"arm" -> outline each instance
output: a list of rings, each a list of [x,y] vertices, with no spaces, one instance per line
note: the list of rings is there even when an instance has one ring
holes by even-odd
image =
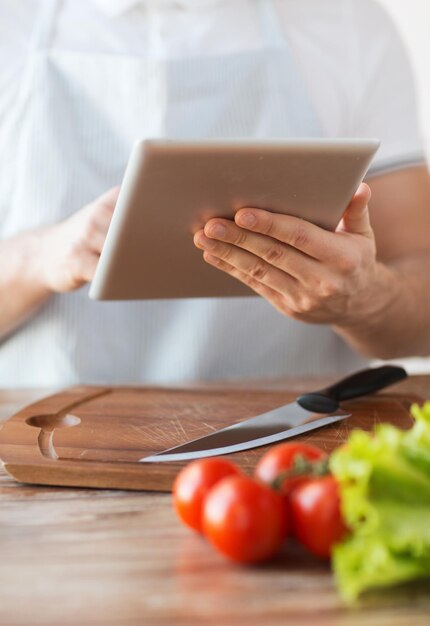
[[[369,182],[372,192],[370,207],[371,224],[375,235],[381,290],[379,294],[382,312],[380,320],[370,318],[355,326],[336,325],[334,329],[359,351],[365,354],[382,358],[394,358],[404,356],[426,356],[430,354],[430,175],[425,165],[376,177]]]
[[[32,231],[4,241],[0,242],[0,266],[2,270],[0,276],[0,340],[4,338],[20,325],[48,299],[51,293],[41,278],[40,259],[40,254],[42,231]]]
[[[195,244],[204,251],[206,261],[242,281],[264,297],[283,314],[308,323],[328,324],[358,351],[368,356],[387,358],[410,355],[430,354],[430,240],[429,234],[430,196],[430,178],[425,167],[417,167],[375,178],[371,183],[374,194],[371,213],[375,215],[375,233],[370,224],[368,206],[371,192],[367,184],[361,186],[351,202],[336,232],[330,233],[300,219],[255,209],[243,209],[237,212],[234,222],[218,219],[209,221],[195,236]],[[216,232],[215,226],[224,226],[224,232]]]
[[[53,293],[67,292],[78,288],[92,279],[106,235],[119,190],[115,187],[64,221],[55,225],[24,233],[0,242],[0,266],[2,270],[0,274],[0,341],[12,333],[43,305]]]

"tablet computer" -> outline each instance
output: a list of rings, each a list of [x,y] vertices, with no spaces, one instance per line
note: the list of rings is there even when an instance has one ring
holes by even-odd
[[[244,207],[254,207],[300,217],[326,229],[334,230],[354,193],[365,175],[371,160],[379,145],[376,139],[306,139],[289,141],[196,141],[144,140],[135,144],[129,160],[112,220],[90,290],[90,297],[102,300],[123,300],[256,295],[253,291],[238,281],[204,262],[201,251],[193,245],[193,234],[212,217],[233,218],[236,211]]]

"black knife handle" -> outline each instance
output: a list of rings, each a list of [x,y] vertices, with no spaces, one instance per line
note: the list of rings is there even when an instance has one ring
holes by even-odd
[[[305,409],[317,413],[329,413],[338,409],[340,401],[356,398],[370,394],[402,380],[407,377],[407,373],[403,368],[398,366],[387,365],[380,367],[363,370],[345,378],[334,384],[328,387],[312,393],[303,394],[297,398],[297,402]]]

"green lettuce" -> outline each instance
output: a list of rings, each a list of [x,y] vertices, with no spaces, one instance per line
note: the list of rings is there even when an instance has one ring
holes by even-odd
[[[415,420],[412,428],[406,432],[388,424],[378,424],[373,434],[358,430],[351,434],[346,444],[334,452],[330,460],[330,469],[340,484],[342,515],[351,532],[348,537],[334,548],[333,555],[334,572],[341,595],[348,601],[354,601],[363,591],[375,587],[382,587],[404,582],[415,578],[430,577],[430,401],[420,408],[417,404],[412,406],[411,413]]]

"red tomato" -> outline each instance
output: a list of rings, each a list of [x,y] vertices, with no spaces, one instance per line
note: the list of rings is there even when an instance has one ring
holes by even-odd
[[[174,507],[179,517],[186,525],[199,532],[202,532],[202,508],[205,499],[212,487],[218,482],[227,476],[240,474],[241,472],[238,467],[228,460],[220,458],[208,458],[192,462],[179,472],[175,480],[173,487],[173,501]]]
[[[216,485],[211,491],[204,504],[203,517],[203,527],[205,535],[215,548],[232,560],[245,563],[253,563],[265,560],[275,555],[279,550],[285,536],[286,512],[280,495],[265,485],[247,476],[234,476],[225,479]]]
[[[328,475],[322,478],[312,480],[294,489],[290,496],[290,510],[295,537],[308,549],[317,556],[323,558],[329,558],[334,545],[343,539],[348,531],[342,519],[340,508],[340,499],[338,485],[333,476]]]
[[[309,444],[297,442],[287,442],[276,446],[270,449],[260,460],[255,469],[255,474],[259,479],[268,484],[272,485],[275,479],[283,472],[290,471],[294,466],[295,461],[298,457],[311,462],[321,460],[327,458],[327,454],[318,448]],[[286,495],[290,493],[294,487],[305,482],[309,479],[305,474],[299,476],[286,478],[282,483],[281,492]]]

